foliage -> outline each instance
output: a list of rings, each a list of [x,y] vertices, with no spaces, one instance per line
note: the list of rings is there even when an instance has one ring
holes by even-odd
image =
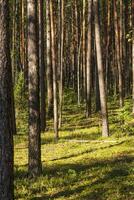
[[[19,133],[26,133],[28,128],[27,122],[28,120],[28,95],[26,91],[25,93],[24,86],[25,88],[24,81],[24,75],[21,71],[18,76],[18,78],[17,83],[16,83],[14,92],[15,94],[15,98],[16,114],[17,131]]]

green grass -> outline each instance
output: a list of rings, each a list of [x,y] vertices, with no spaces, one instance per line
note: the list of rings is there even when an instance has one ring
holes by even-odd
[[[83,106],[76,106],[72,100],[65,96],[65,103],[67,98],[69,103],[64,106],[63,119],[63,125],[60,131],[60,139],[56,144],[54,140],[54,134],[51,126],[52,122],[48,121],[49,129],[46,133],[42,133],[42,158],[43,172],[41,176],[33,179],[29,178],[27,174],[27,162],[28,158],[27,137],[24,133],[15,136],[15,199],[24,200],[134,200],[134,135],[133,137],[134,129],[134,124],[133,117],[131,114],[131,102],[127,100],[123,109],[122,110],[118,109],[116,105],[109,104],[110,135],[111,136],[107,139],[101,137],[101,120],[99,114],[94,114],[88,119],[85,118]]]

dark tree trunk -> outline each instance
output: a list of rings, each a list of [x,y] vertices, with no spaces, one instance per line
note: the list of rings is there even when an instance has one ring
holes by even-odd
[[[133,99],[133,109],[132,110],[134,115],[134,30],[133,28],[132,37],[132,70],[133,84],[133,89],[132,93]],[[132,25],[134,28],[134,1],[132,1]]]
[[[83,37],[82,46],[83,44],[82,55],[82,62],[83,76],[83,96],[85,101],[86,97],[86,82],[87,84],[86,75],[86,0],[83,0],[83,23],[82,27]]]
[[[45,80],[46,76],[45,75],[45,70],[44,53],[44,17],[43,10],[44,6],[43,2],[45,1],[42,0],[37,1],[39,2],[39,59],[40,75],[40,111],[41,127],[41,131],[45,131],[46,125],[46,103],[45,99],[46,95],[45,84],[46,83]]]
[[[1,0],[0,3],[0,200],[12,200],[14,199],[13,188],[13,137],[12,116],[12,78],[10,54],[9,29],[9,9],[8,0]]]

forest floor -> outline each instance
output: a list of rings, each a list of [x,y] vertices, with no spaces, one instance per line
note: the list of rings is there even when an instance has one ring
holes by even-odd
[[[123,109],[119,109],[115,103],[109,104],[109,106],[110,138],[101,138],[101,118],[99,114],[94,114],[88,119],[85,118],[84,107],[75,105],[72,98],[66,97],[68,100],[64,107],[63,118],[63,126],[59,133],[61,137],[57,143],[54,140],[54,134],[52,128],[52,122],[48,121],[49,130],[42,134],[42,156],[43,174],[36,178],[30,179],[27,175],[27,159],[28,161],[27,135],[20,131],[14,139],[15,141],[15,199],[20,200],[134,200],[134,120],[131,114],[131,104],[130,100],[126,100],[125,105]]]

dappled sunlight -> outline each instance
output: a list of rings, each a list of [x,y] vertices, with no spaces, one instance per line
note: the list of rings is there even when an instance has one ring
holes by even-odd
[[[28,163],[28,136],[24,134],[19,134],[15,136],[15,198],[24,200],[27,195],[27,199],[39,199],[46,200],[50,199],[65,200],[93,200],[130,199],[134,199],[134,192],[133,194],[134,186],[134,149],[133,151],[134,143],[134,135],[130,133],[134,130],[134,127],[130,125],[133,124],[133,117],[130,113],[129,107],[131,107],[131,103],[128,99],[124,107],[121,111],[116,104],[109,105],[112,109],[109,108],[110,138],[103,138],[101,128],[101,118],[99,114],[93,113],[88,119],[83,112],[84,106],[85,105],[77,106],[75,101],[68,105],[68,97],[71,101],[73,94],[68,91],[67,98],[65,98],[65,103],[63,109],[63,119],[62,126],[59,132],[60,139],[57,143],[54,139],[53,126],[52,120],[47,121],[47,131],[41,134],[42,142],[42,158],[43,174],[36,178],[30,179],[27,173]],[[126,115],[123,119],[122,113]]]
[[[117,114],[116,116],[114,112],[110,112],[110,131],[111,137],[106,139],[101,137],[101,128],[99,115],[93,114],[91,118],[86,119],[83,113],[83,108],[79,108],[79,112],[75,112],[76,107],[72,104],[68,110],[65,117],[63,114],[63,124],[59,133],[60,137],[59,141],[55,143],[53,130],[51,128],[52,121],[49,121],[48,131],[42,134],[42,153],[43,175],[33,179],[28,178],[27,169],[28,150],[27,137],[23,135],[15,136],[15,198],[24,200],[26,195],[28,200],[46,200],[50,199],[65,200],[97,200],[126,199],[126,200],[134,198],[134,177],[133,173],[134,165],[134,136],[130,136],[128,132],[124,128],[120,127],[120,123],[121,117],[118,109],[114,110]],[[130,117],[125,119],[125,124],[134,120]],[[74,110],[73,115],[70,114],[70,110]],[[84,120],[85,128],[82,124]]]
[[[112,198],[120,199],[124,197],[133,197],[133,191],[132,193],[134,187],[133,180],[134,157],[133,146],[129,147],[130,141],[126,145],[125,140],[116,144],[97,144],[93,145],[77,144],[68,143],[60,144],[60,143],[55,146],[51,145],[46,145],[46,148],[42,148],[43,153],[42,157],[43,161],[43,175],[37,178],[33,179],[27,178],[26,169],[27,166],[16,164],[16,189],[18,198],[24,199],[27,193],[27,199],[74,199],[94,199],[108,199],[108,194]],[[127,194],[124,192],[127,191]]]

